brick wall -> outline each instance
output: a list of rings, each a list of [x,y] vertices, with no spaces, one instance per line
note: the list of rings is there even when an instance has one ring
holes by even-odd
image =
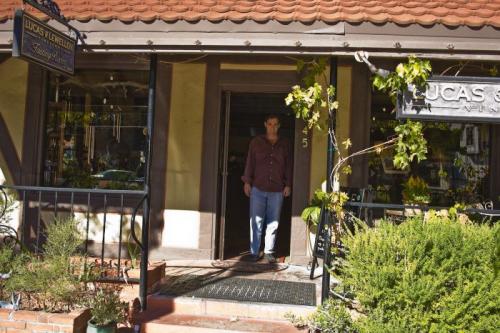
[[[11,310],[5,309],[0,309],[0,333],[21,332],[32,333],[53,332],[76,333],[85,333],[88,319],[90,319],[90,312],[87,310],[76,311],[69,313],[48,313],[40,311],[27,311],[21,310],[12,312]]]

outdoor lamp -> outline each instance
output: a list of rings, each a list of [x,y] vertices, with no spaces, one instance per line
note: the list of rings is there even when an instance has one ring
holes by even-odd
[[[385,78],[389,75],[390,71],[383,69],[379,69],[368,60],[369,56],[369,53],[365,51],[357,51],[353,54],[357,62],[363,62],[367,65],[372,74],[377,74]]]

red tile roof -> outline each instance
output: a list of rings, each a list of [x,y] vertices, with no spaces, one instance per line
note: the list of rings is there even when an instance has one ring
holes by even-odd
[[[161,20],[171,22],[182,20],[190,22],[205,20],[216,22],[227,20],[238,22],[247,20],[262,22],[273,20],[284,23],[295,21],[306,23],[317,21],[332,23],[343,21],[351,23],[368,22],[380,24],[390,22],[402,25],[414,24],[429,25],[438,23],[453,27],[463,25],[472,27],[491,26],[500,28],[500,0],[427,0],[423,1],[419,0],[313,0],[58,0],[59,7],[67,18],[80,21],[95,19],[102,21],[120,20],[124,22]],[[21,0],[0,0],[0,22],[12,18],[14,9],[21,6]]]

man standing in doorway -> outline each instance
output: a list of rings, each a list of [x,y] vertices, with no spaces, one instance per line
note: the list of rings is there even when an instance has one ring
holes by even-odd
[[[274,251],[283,198],[291,195],[292,160],[289,141],[279,137],[278,133],[280,126],[280,121],[278,115],[272,114],[266,117],[264,123],[266,134],[254,137],[250,143],[244,174],[242,178],[245,193],[250,199],[250,243],[251,261],[257,261],[261,258],[260,247],[264,223],[266,226],[264,256],[267,262],[272,263],[276,262]]]

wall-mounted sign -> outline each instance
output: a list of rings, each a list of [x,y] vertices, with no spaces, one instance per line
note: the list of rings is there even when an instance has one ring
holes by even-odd
[[[15,14],[14,25],[14,39],[12,51],[13,57],[20,57],[48,68],[62,73],[68,75],[73,75],[74,71],[76,47],[76,40],[59,31],[21,10],[17,10]]]
[[[425,120],[461,122],[489,122],[500,123],[500,78],[434,76],[428,80],[428,88],[424,91],[408,91],[398,97],[397,114],[397,118],[405,118]]]

